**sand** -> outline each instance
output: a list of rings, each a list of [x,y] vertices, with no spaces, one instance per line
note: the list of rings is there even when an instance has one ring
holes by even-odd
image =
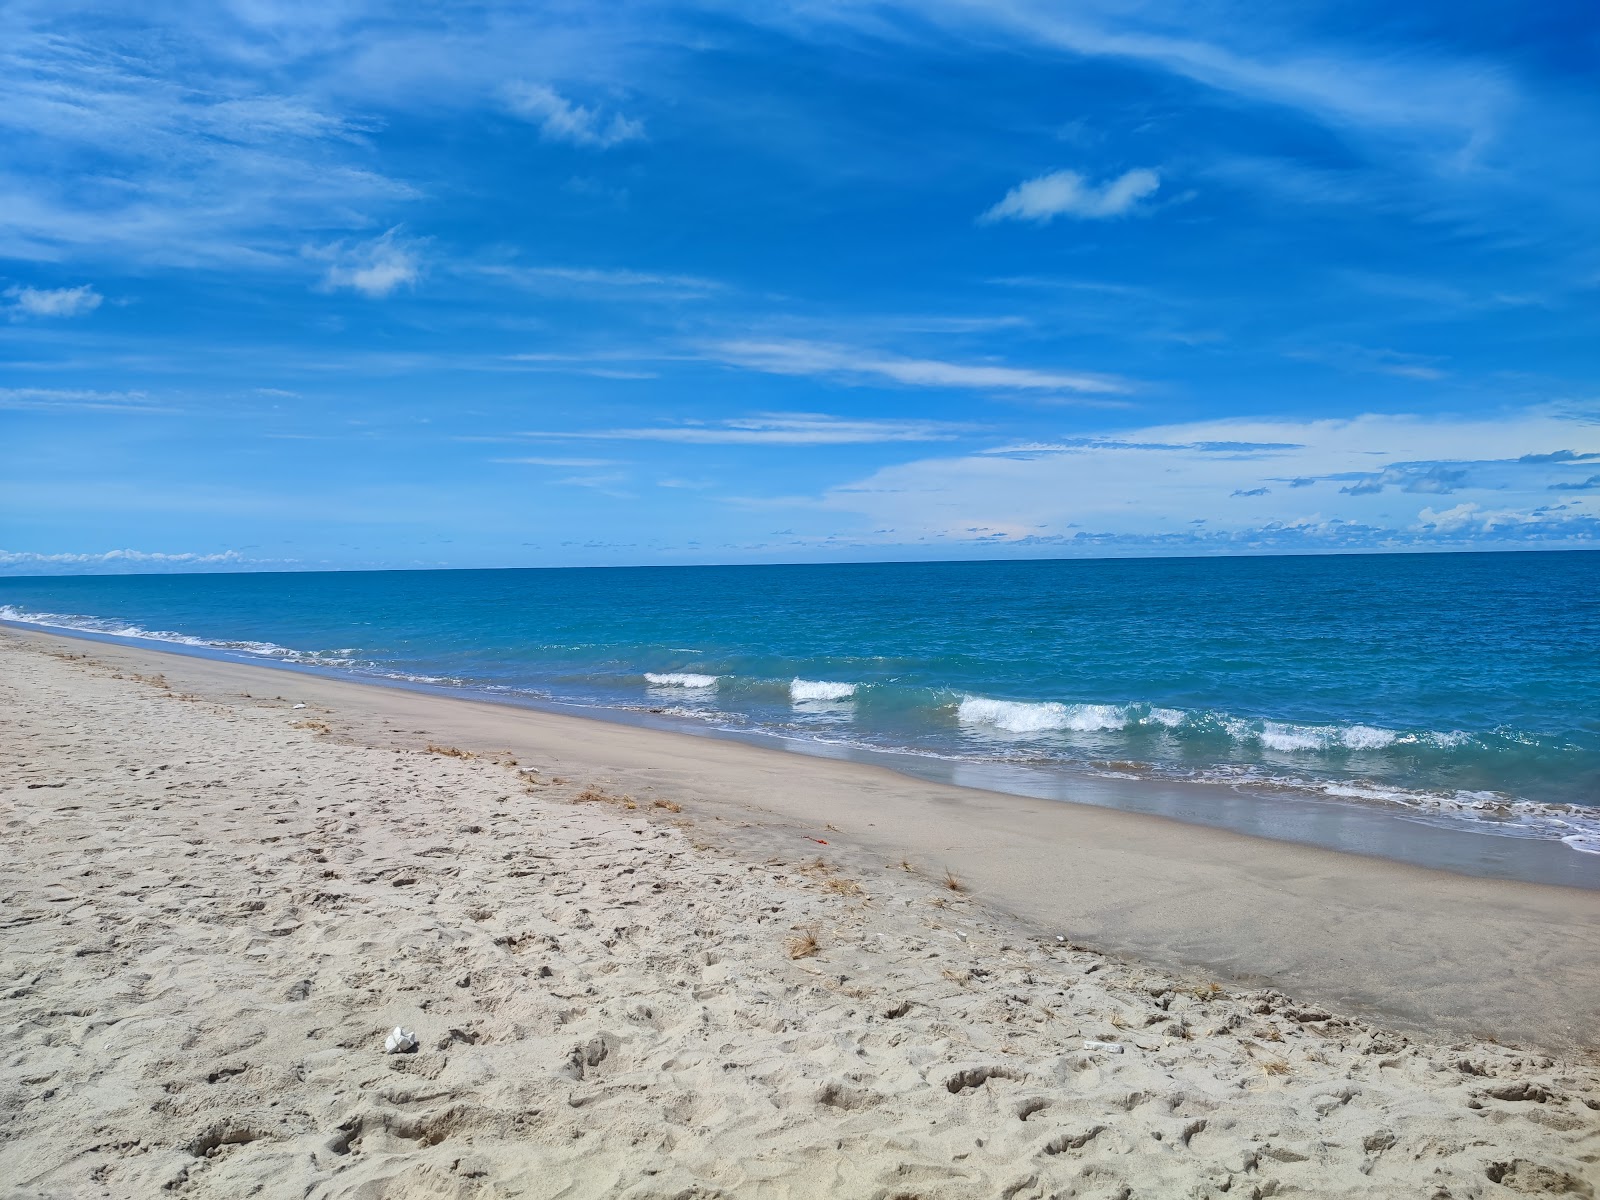
[[[1600,1077],[1594,1056],[1595,900],[1591,893],[1453,876],[1122,814],[934,787],[845,763],[78,641],[0,631],[0,824],[0,1196],[924,1197],[1592,1196],[1600,1185]],[[1048,863],[1074,862],[1073,879],[1048,888],[1022,838]],[[384,1036],[398,1024],[419,1035],[416,1054],[384,1054]],[[1374,971],[1338,956],[1394,933],[1401,946],[1374,945]],[[1324,903],[1325,946],[1294,945]],[[1463,1036],[1478,998],[1483,1031],[1524,1049]]]

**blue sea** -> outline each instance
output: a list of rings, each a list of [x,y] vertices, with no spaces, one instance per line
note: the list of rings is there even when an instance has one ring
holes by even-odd
[[[1523,553],[1014,562],[183,575],[0,579],[0,620],[165,645],[169,648],[463,692],[857,757],[1035,794],[1121,796],[1182,782],[1190,809],[1228,811],[1238,795],[1255,798],[1252,821],[1294,830],[1297,807],[1379,810],[1421,826],[1559,843],[1574,854],[1600,855],[1600,553]]]

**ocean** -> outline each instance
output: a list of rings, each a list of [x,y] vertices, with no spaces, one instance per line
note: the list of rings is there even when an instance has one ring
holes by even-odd
[[[931,777],[1155,811],[1182,784],[1181,816],[1297,840],[1310,812],[1377,812],[1417,828],[1558,843],[1575,855],[1600,855],[1600,553],[1509,553],[1297,557],[0,578],[0,620],[180,649],[762,741],[812,753],[863,758]],[[1250,797],[1248,821],[1234,819],[1240,797]]]

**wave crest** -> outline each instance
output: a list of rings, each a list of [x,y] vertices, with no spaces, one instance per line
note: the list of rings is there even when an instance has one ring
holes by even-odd
[[[1061,730],[1076,732],[1091,732],[1125,728],[1131,721],[1130,706],[1097,704],[1063,704],[1055,702],[1020,702],[968,696],[958,706],[958,718],[962,723],[985,725],[1016,733],[1028,733]]]
[[[23,610],[11,605],[0,605],[0,620],[48,628],[167,643],[249,655],[303,665],[349,667],[361,665],[350,657],[355,648],[312,651],[298,650],[269,642],[246,640],[209,639],[168,631],[152,630],[118,619]]]
[[[717,686],[719,677],[715,675],[681,672],[671,672],[663,673],[645,672],[645,678],[648,683],[654,686],[694,689],[705,689]]]
[[[828,701],[848,699],[853,697],[857,689],[857,684],[831,681],[811,681],[795,678],[790,682],[790,693],[792,701]]]

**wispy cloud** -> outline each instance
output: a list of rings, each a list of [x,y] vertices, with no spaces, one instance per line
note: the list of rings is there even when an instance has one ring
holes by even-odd
[[[1239,419],[1145,428],[895,464],[813,498],[829,511],[856,514],[864,527],[896,529],[898,543],[929,541],[972,542],[980,528],[988,541],[1020,547],[1054,545],[1091,551],[1117,545],[1158,553],[1188,540],[1220,549],[1385,547],[1456,542],[1478,536],[1551,544],[1591,544],[1600,537],[1600,493],[1583,488],[1557,489],[1573,497],[1565,506],[1550,507],[1551,484],[1571,481],[1572,455],[1592,453],[1600,430],[1593,411],[1534,408],[1471,417],[1376,414],[1341,420]],[[1456,491],[1469,510],[1420,509],[1403,495],[1447,495]],[[1551,458],[1559,446],[1578,448]]]
[[[1468,473],[1465,468],[1448,466],[1436,463],[1398,463],[1380,472],[1363,474],[1351,473],[1329,477],[1335,479],[1353,478],[1355,482],[1338,489],[1340,493],[1354,496],[1375,495],[1382,493],[1387,486],[1397,486],[1402,492],[1428,494],[1449,494],[1465,484]]]
[[[599,458],[567,457],[549,457],[531,456],[529,457],[514,457],[494,458],[489,461],[499,464],[529,465],[554,468],[573,469],[591,469],[611,467],[622,465],[619,460]]]
[[[1447,376],[1439,357],[1422,355],[1383,348],[1372,348],[1348,343],[1321,347],[1300,348],[1289,351],[1287,356],[1294,359],[1322,364],[1349,371],[1380,374],[1426,382],[1439,381]]]
[[[563,294],[581,293],[611,299],[633,295],[656,299],[680,300],[711,295],[726,290],[726,285],[707,277],[681,273],[644,271],[631,269],[559,266],[531,266],[503,263],[474,265],[462,269],[466,273],[535,291]]]
[[[916,6],[919,16],[953,25],[1001,29],[1026,42],[1083,55],[1128,60],[1193,80],[1222,92],[1285,106],[1333,125],[1393,133],[1404,131],[1471,144],[1485,135],[1499,113],[1515,100],[1510,80],[1477,62],[1456,62],[1437,56],[1363,54],[1359,48],[1309,50],[1294,38],[1292,27],[1246,30],[1233,23],[1207,21],[1215,10],[1157,3],[1131,7],[1115,3],[1089,3],[1067,7],[1041,0],[995,4],[985,0],[937,0]],[[1250,42],[1259,47],[1277,45],[1277,51],[1245,48]]]
[[[1076,172],[1063,170],[1030,179],[1011,189],[1006,196],[983,214],[979,220],[988,223],[1006,220],[1032,221],[1043,224],[1063,215],[1086,219],[1100,219],[1124,215],[1132,210],[1138,202],[1158,189],[1160,181],[1156,172],[1146,169],[1134,169],[1097,187]]]
[[[365,242],[341,243],[307,252],[313,257],[332,260],[323,278],[323,286],[330,290],[348,288],[375,299],[385,298],[401,287],[414,287],[420,275],[420,262],[417,242],[404,238],[397,227]]]
[[[591,148],[602,149],[644,137],[644,128],[641,122],[616,113],[607,116],[598,109],[569,101],[548,85],[539,83],[518,83],[506,88],[507,101],[513,112],[538,126],[545,139]]]
[[[1565,491],[1583,491],[1600,489],[1600,474],[1595,474],[1582,481],[1566,481],[1553,483],[1548,485],[1548,490]]]
[[[175,566],[182,567],[239,565],[255,561],[234,550],[210,553],[192,552],[165,553],[125,549],[84,553],[62,552],[50,553],[0,550],[0,569],[13,570],[20,568],[83,568],[154,567]]]
[[[81,316],[93,311],[101,305],[103,298],[91,285],[86,284],[73,288],[41,289],[22,286],[8,288],[4,294],[13,302],[9,309],[14,315],[49,318]]]
[[[413,189],[374,170],[362,151],[372,123],[355,114],[329,111],[329,90],[283,91],[295,71],[284,70],[285,44],[244,46],[226,18],[194,12],[179,25],[154,14],[122,14],[115,36],[92,14],[42,8],[8,13],[0,74],[0,122],[9,152],[0,172],[0,252],[21,259],[58,260],[84,254],[171,265],[247,264],[281,268],[294,262],[293,248],[306,228],[358,227],[367,221],[363,209],[414,196]]]
[[[944,421],[842,418],[824,414],[804,413],[768,413],[710,422],[687,422],[675,425],[578,431],[527,432],[520,436],[532,438],[649,441],[712,445],[834,445],[951,440],[973,432],[972,426]]]
[[[113,392],[77,389],[25,388],[0,388],[0,409],[50,411],[92,411],[159,414],[174,412],[171,408],[151,404],[145,393],[135,391]]]
[[[904,386],[1044,393],[1083,393],[1095,395],[1120,395],[1134,390],[1128,381],[1107,375],[982,364],[968,364],[888,355],[827,343],[799,340],[733,340],[709,344],[706,351],[714,358],[728,364],[772,374],[834,377],[846,380],[865,378],[887,380]]]

